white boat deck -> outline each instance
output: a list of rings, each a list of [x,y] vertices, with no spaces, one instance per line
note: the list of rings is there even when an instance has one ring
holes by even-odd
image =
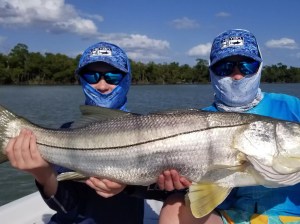
[[[31,194],[9,203],[4,205],[0,207],[0,216],[1,224],[44,224],[48,222],[51,217],[55,212],[48,207],[42,199],[39,193],[36,192]]]

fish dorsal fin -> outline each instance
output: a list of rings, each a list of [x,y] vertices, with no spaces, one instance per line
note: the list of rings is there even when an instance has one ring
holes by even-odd
[[[70,180],[77,181],[82,181],[87,179],[87,177],[86,176],[76,172],[70,171],[71,172],[66,172],[59,174],[58,173],[57,180],[60,181]]]
[[[159,115],[174,114],[189,113],[193,113],[201,111],[197,109],[169,109],[171,110],[161,111],[152,112],[149,114]]]
[[[80,109],[82,116],[91,116],[98,120],[99,121],[103,120],[116,118],[129,115],[131,113],[115,109],[111,109],[103,107],[97,106],[86,105],[82,105],[81,104]]]
[[[213,211],[218,205],[222,203],[229,194],[232,188],[227,188],[219,186],[215,184],[209,183],[200,183],[196,184],[192,184],[189,188],[189,192],[187,195],[186,200],[190,205],[191,211],[194,217],[199,218],[203,217]]]
[[[119,117],[128,116],[132,114],[132,113],[127,112],[119,110],[106,108],[97,106],[84,105],[80,105],[80,109],[82,116],[72,124],[72,128],[77,128],[84,127],[92,123],[99,122],[110,119],[118,118]]]

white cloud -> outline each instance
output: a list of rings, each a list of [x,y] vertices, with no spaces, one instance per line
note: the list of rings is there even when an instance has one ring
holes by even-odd
[[[142,62],[156,61],[167,58],[166,56],[170,47],[169,42],[164,40],[152,39],[145,35],[137,34],[127,34],[114,33],[110,34],[102,34],[98,39],[114,43],[123,48],[127,53],[130,58],[136,61],[144,61]]]
[[[146,36],[146,35],[135,34],[131,34],[123,38],[119,42],[119,44],[127,48],[132,49],[138,48],[141,49],[151,49],[157,51],[159,51],[164,50],[169,48],[169,42],[162,40],[152,39]]]
[[[96,15],[84,14],[84,16],[93,20],[97,20],[99,22],[103,22],[104,20],[104,18],[100,15]]]
[[[198,28],[199,26],[199,24],[194,20],[190,19],[186,17],[184,17],[182,18],[173,20],[171,23],[171,25],[175,27],[177,29],[191,29]]]
[[[230,13],[224,12],[220,12],[216,14],[216,17],[229,17],[232,15]]]
[[[93,21],[89,19],[82,18],[73,6],[64,2],[64,0],[32,0],[28,1],[18,0],[0,0],[0,25],[13,28],[18,27],[27,26],[37,26],[48,30],[48,31],[56,33],[65,32],[75,33],[81,35],[88,35],[97,33],[97,28]]]
[[[131,59],[135,61],[146,62],[146,63],[152,61],[160,61],[168,58],[166,56],[151,52],[147,54],[146,54],[142,51],[128,51],[128,57]]]
[[[205,44],[201,44],[194,47],[190,49],[187,53],[189,56],[197,57],[198,56],[208,56],[210,52],[212,44],[212,43],[209,42]]]
[[[266,42],[266,46],[270,48],[283,48],[292,49],[296,49],[298,48],[296,43],[295,40],[288,38],[285,37],[277,40],[275,40],[273,39]]]
[[[94,23],[90,20],[80,18],[76,17],[78,18],[71,19],[64,21],[56,22],[51,25],[51,27],[48,27],[47,31],[54,33],[61,33],[68,32],[75,33],[83,35],[94,35],[97,33],[97,29]]]

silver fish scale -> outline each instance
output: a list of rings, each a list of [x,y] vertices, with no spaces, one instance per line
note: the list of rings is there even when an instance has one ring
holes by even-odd
[[[217,113],[211,113],[196,111],[189,111],[184,113],[180,112],[176,113],[154,114],[143,116],[135,115],[123,117],[102,122],[94,123],[83,128],[62,131],[42,130],[38,141],[42,144],[50,145],[54,147],[58,147],[78,149],[103,149],[127,146],[141,144],[147,142],[170,137],[171,136],[219,127],[229,127],[244,124],[250,122],[254,118],[251,116],[240,116],[239,114]]]
[[[200,181],[212,164],[224,164],[230,166],[240,164],[237,160],[237,151],[227,147],[232,143],[232,138],[228,137],[233,135],[241,127],[234,124],[232,128],[216,129],[206,129],[208,121],[201,117],[194,115],[188,117],[180,116],[174,116],[170,118],[164,115],[155,115],[143,118],[139,116],[124,120],[114,120],[114,122],[107,122],[105,126],[111,134],[115,132],[121,133],[126,131],[127,135],[122,135],[124,139],[115,139],[123,147],[119,147],[100,150],[95,149],[75,150],[50,148],[42,146],[40,148],[45,159],[49,161],[75,170],[84,174],[108,178],[130,184],[135,184],[146,185],[155,182],[159,174],[164,170],[174,168],[178,170],[181,174],[196,182]],[[135,137],[138,142],[134,144],[123,144],[127,141],[133,141],[133,135],[128,133],[132,128],[138,133]],[[196,120],[201,122],[202,118],[204,125],[195,125]],[[94,131],[99,127],[91,126]],[[106,138],[112,138],[109,134]],[[91,130],[88,127],[83,129]],[[119,126],[121,122],[123,126]],[[151,136],[153,138],[145,138]]]

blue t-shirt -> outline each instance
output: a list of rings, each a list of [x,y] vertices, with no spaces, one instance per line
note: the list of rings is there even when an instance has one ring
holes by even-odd
[[[281,215],[300,216],[300,184],[281,188],[266,188],[262,186],[247,187],[235,188],[226,199],[218,208],[221,209],[239,209],[253,213],[273,215]],[[250,113],[262,115],[284,120],[300,122],[300,102],[299,98],[283,94],[269,93],[263,93],[264,97],[260,103],[255,107],[245,113]],[[202,109],[208,111],[218,111],[214,104],[210,106]]]

